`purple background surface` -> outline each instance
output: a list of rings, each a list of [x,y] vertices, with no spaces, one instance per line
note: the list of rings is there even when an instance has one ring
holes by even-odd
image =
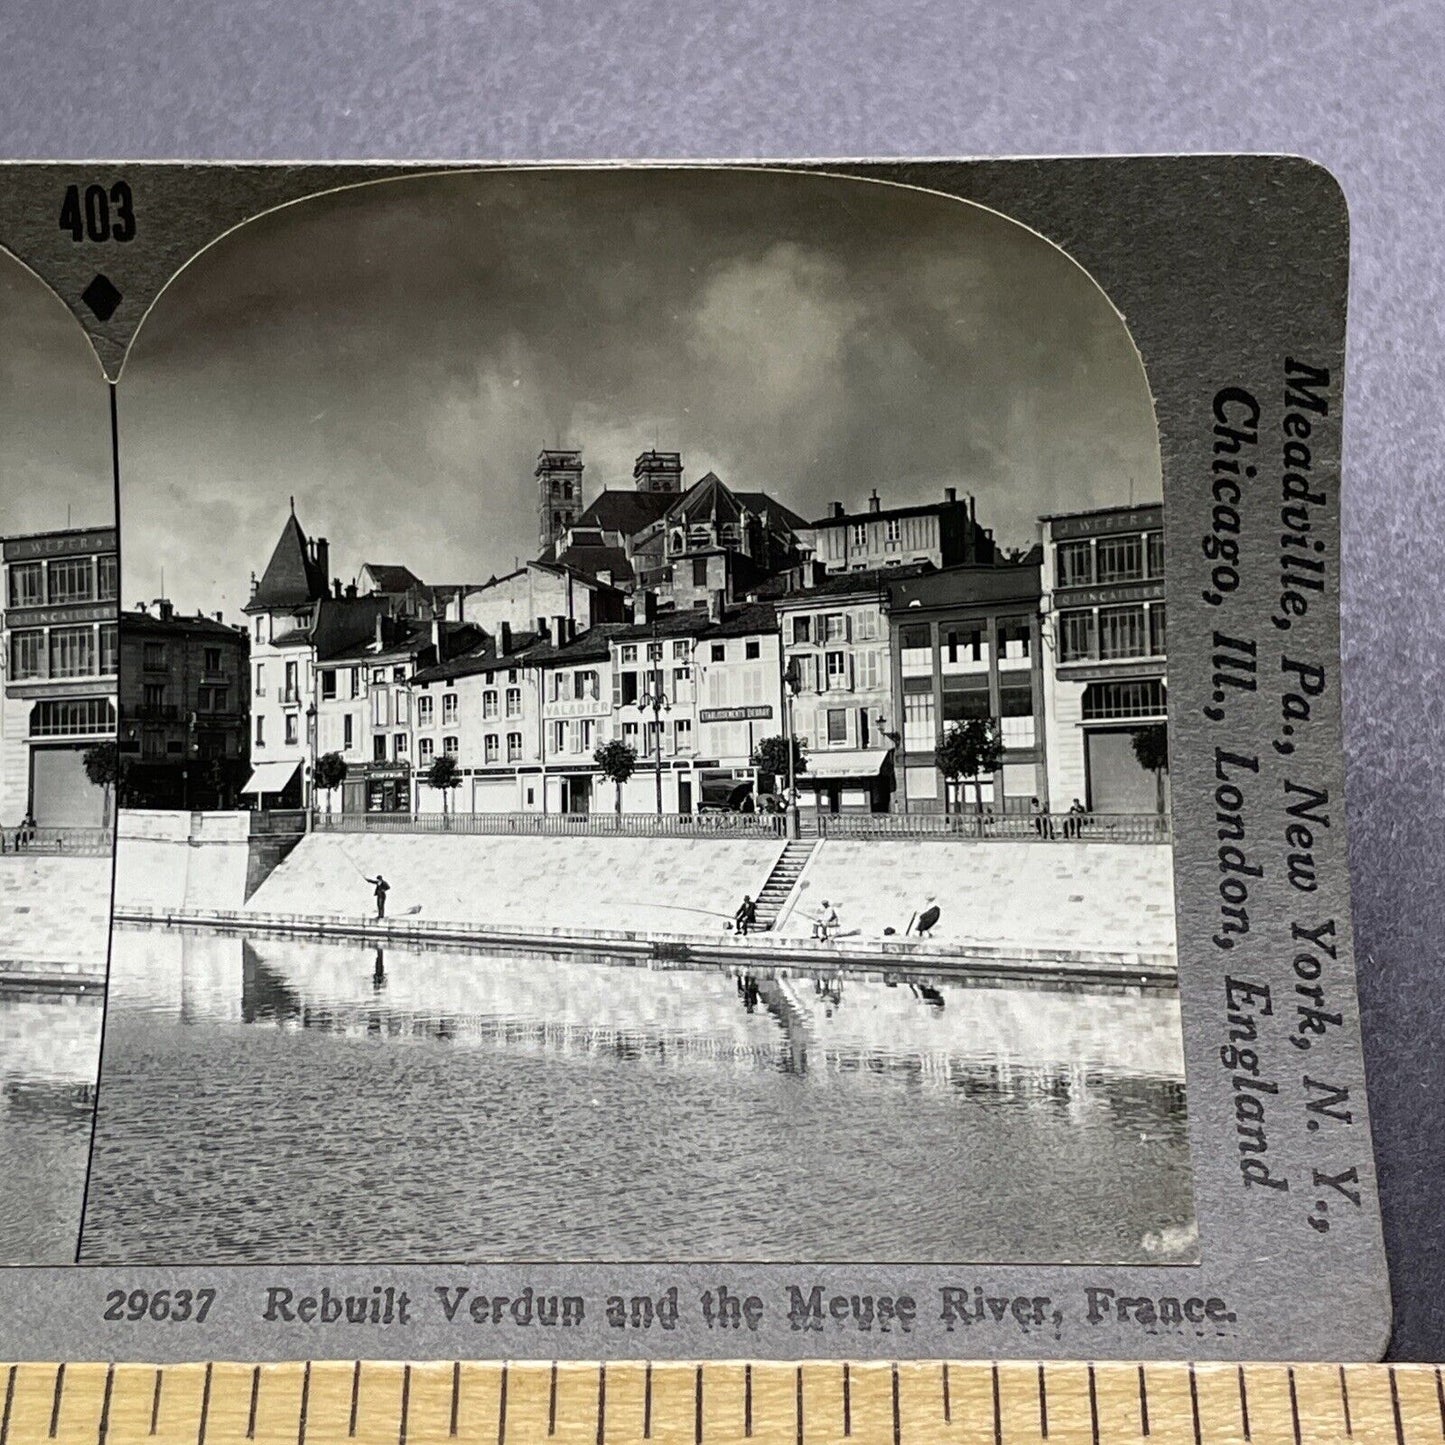
[[[1395,1358],[1445,1358],[1445,1057],[1440,996],[1445,909],[1440,857],[1445,739],[1436,669],[1445,640],[1445,590],[1437,579],[1445,439],[1440,254],[1445,225],[1445,113],[1438,92],[1439,10],[1428,0],[1373,6],[1322,0],[1307,6],[1012,0],[1009,4],[674,0],[486,4],[471,0],[247,0],[243,5],[184,0],[4,0],[0,26],[0,155],[26,159],[77,157],[272,159],[945,156],[1197,151],[1279,151],[1309,155],[1332,169],[1349,197],[1353,221],[1350,362],[1347,386],[1344,629],[1351,862],[1372,1110],[1396,1305]]]

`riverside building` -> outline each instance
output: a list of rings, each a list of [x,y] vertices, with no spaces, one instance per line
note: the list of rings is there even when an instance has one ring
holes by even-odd
[[[8,826],[31,814],[41,827],[96,827],[108,824],[106,790],[91,784],[84,768],[84,754],[96,744],[116,740],[116,682],[118,666],[118,570],[114,527],[66,530],[6,538],[0,550],[4,573],[0,630],[4,662],[3,695],[0,699],[0,824]]]
[[[339,580],[328,585],[329,551],[326,539],[308,540],[292,509],[263,575],[252,579],[252,592],[246,607],[251,666],[251,775],[242,791],[260,808],[307,808],[313,803],[312,772],[317,754],[318,667],[375,635],[376,619],[393,611],[391,601],[384,593],[359,598],[355,585],[344,590]]]
[[[890,584],[930,573],[933,564],[926,562],[854,572],[827,573],[812,563],[786,576],[787,590],[772,597],[779,621],[785,675],[797,684],[792,698],[793,728],[806,750],[806,768],[795,780],[804,800],[822,812],[889,812],[898,788],[893,750],[901,738],[901,718],[896,695],[889,622]]]
[[[220,615],[178,615],[168,598],[120,614],[120,756],[128,763],[122,798],[129,806],[187,809],[231,808],[249,773],[249,677],[247,629],[226,624]]]
[[[999,813],[1027,813],[1035,796],[1048,808],[1045,730],[1042,725],[1045,703],[1040,620],[1040,567],[1034,562],[950,568],[894,582],[890,587],[889,627],[892,644],[893,686],[902,711],[902,773],[897,809],[912,812],[944,812],[981,803]],[[1005,751],[997,770],[978,779],[947,779],[938,767],[937,746],[950,725],[972,718],[997,718]]]
[[[1056,808],[1067,808],[1075,797],[1097,814],[1135,814],[1168,811],[1168,775],[1145,772],[1134,751],[1134,737],[1141,729],[1167,724],[1166,633],[1162,504],[1051,515],[1039,521],[1043,554],[1041,582],[1045,650],[1045,706],[1049,791]]]

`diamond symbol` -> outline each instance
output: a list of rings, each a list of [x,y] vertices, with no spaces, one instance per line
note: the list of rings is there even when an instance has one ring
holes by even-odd
[[[102,323],[107,321],[114,313],[123,298],[121,293],[104,273],[98,273],[92,280],[82,294],[81,299]]]

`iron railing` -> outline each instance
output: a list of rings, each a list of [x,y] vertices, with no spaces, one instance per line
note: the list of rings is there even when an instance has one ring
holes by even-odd
[[[106,856],[114,850],[114,833],[110,828],[60,827],[26,826],[22,824],[12,824],[0,830],[0,855],[31,855]]]
[[[553,813],[317,813],[312,814],[312,831],[338,833],[407,834],[677,837],[689,838],[744,837],[783,838],[786,834],[786,818],[780,815],[728,813],[670,814],[597,812],[589,814]]]
[[[983,814],[969,812],[953,814],[820,814],[816,821],[818,835],[825,838],[921,838],[1039,842],[1170,843],[1172,836],[1171,817],[1159,814]]]

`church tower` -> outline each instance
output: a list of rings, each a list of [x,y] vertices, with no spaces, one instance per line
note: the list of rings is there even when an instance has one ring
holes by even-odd
[[[575,520],[582,510],[582,480],[583,464],[580,450],[543,449],[539,455],[535,472],[539,486],[539,545],[544,552]]]
[[[640,492],[681,494],[682,465],[680,453],[650,450],[640,454],[636,460],[634,468],[635,489]]]

